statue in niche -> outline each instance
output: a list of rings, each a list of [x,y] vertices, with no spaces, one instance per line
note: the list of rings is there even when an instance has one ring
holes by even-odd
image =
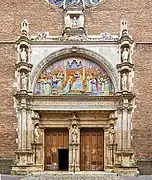
[[[126,73],[123,73],[122,80],[122,90],[127,90],[127,77]]]
[[[115,139],[115,133],[114,124],[110,124],[109,131],[109,143],[112,144],[114,143]]]
[[[26,48],[22,48],[22,50],[20,54],[21,60],[23,62],[27,62],[27,53],[25,49]]]
[[[72,144],[76,144],[77,143],[78,133],[78,129],[77,124],[73,124],[72,127]]]
[[[73,17],[72,28],[77,28],[77,18],[75,17]]]
[[[27,90],[27,76],[23,71],[23,74],[21,76],[21,89],[26,90]]]
[[[124,48],[122,52],[122,62],[127,62],[129,57],[129,49],[128,48]]]
[[[37,124],[35,125],[34,134],[34,139],[36,143],[39,142],[40,136],[40,131],[39,124]]]
[[[116,117],[115,114],[115,112],[111,112],[110,116],[108,117],[112,119]]]

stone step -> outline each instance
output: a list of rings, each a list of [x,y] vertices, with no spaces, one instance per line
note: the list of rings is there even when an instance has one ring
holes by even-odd
[[[34,173],[30,175],[24,176],[26,177],[21,178],[21,180],[123,180],[123,178],[118,176],[114,173],[99,173],[93,172],[95,173],[88,173],[90,172],[86,173],[87,172],[83,173],[48,173],[45,172],[41,173]]]

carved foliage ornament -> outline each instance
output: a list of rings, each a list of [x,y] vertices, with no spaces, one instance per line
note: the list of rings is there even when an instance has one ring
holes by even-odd
[[[98,4],[102,1],[104,0],[44,0],[47,1],[49,3],[50,3],[56,6],[63,7],[65,9],[68,5],[72,5],[75,4],[79,5],[83,7],[90,7]]]

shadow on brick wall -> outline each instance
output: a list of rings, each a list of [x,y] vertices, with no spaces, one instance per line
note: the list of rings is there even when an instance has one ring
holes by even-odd
[[[10,174],[11,173],[11,169],[14,161],[14,158],[4,158],[0,157],[0,174]]]
[[[137,164],[139,171],[140,175],[152,175],[152,160],[139,160],[138,159]]]

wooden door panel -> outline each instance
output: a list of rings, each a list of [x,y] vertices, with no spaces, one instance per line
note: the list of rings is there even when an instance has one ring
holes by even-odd
[[[45,130],[45,146],[44,144],[45,152],[45,169],[48,170],[58,170],[58,149],[61,148],[67,148],[68,150],[68,129],[64,128],[57,128],[59,129],[52,128]]]
[[[103,138],[104,138],[103,134],[104,135],[103,129],[95,128],[84,128],[82,129],[81,130],[81,148],[80,157],[80,164],[81,170],[94,170],[103,170],[104,156],[104,142]]]

